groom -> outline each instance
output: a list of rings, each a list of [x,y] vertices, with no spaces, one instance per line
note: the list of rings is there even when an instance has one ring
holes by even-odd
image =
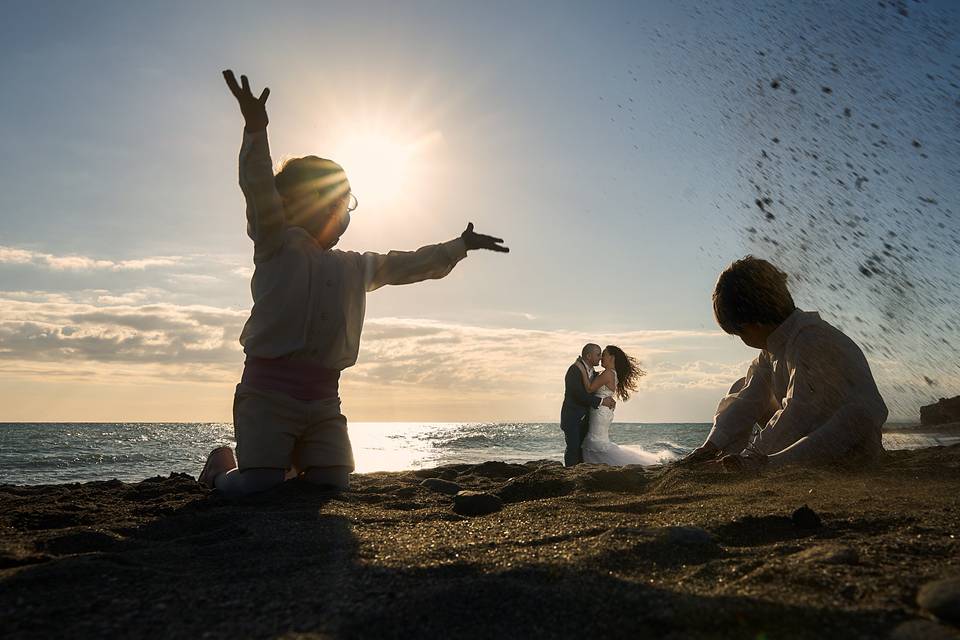
[[[565,378],[565,391],[560,420],[565,439],[564,465],[570,467],[582,462],[582,454],[581,445],[587,434],[589,425],[588,412],[589,408],[598,408],[601,404],[612,409],[616,407],[616,401],[611,397],[601,399],[588,393],[584,385],[578,365],[582,364],[592,379],[596,374],[594,368],[600,364],[602,349],[598,344],[589,343],[583,347],[580,357],[568,368]]]

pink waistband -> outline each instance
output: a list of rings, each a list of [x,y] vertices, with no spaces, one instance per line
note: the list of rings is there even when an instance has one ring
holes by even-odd
[[[261,358],[253,356],[246,356],[241,382],[257,389],[264,390],[277,391],[299,400],[308,401],[327,399],[337,397],[340,371],[321,367],[307,360],[284,358]]]

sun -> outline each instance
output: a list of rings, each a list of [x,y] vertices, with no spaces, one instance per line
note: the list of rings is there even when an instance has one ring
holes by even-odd
[[[404,187],[409,185],[409,172],[413,154],[409,147],[396,139],[384,134],[372,132],[348,136],[338,160],[345,169],[353,191],[357,196],[372,204],[381,204],[399,198]]]
[[[411,136],[381,130],[367,129],[342,132],[334,146],[337,154],[332,157],[343,166],[360,206],[380,208],[403,201],[408,201],[415,197],[420,186],[418,177],[424,169],[423,150],[438,134]]]

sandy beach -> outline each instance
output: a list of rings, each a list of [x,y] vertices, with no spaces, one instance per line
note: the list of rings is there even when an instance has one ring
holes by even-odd
[[[6,638],[87,637],[293,638],[362,637],[518,637],[804,638],[953,637],[957,629],[936,622],[916,604],[917,591],[929,581],[960,576],[960,445],[889,453],[880,467],[868,470],[793,470],[740,478],[711,469],[578,467],[566,470],[558,463],[456,465],[412,472],[356,475],[352,492],[333,496],[294,480],[269,493],[234,502],[203,490],[192,477],[180,474],[129,484],[113,481],[41,486],[0,486],[0,621]],[[461,515],[450,493],[459,489],[488,493],[473,500],[487,515]],[[805,504],[817,514],[807,520],[791,516]],[[458,498],[459,510],[472,498]]]

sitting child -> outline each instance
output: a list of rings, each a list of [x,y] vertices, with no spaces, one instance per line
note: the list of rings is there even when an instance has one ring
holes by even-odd
[[[786,284],[787,276],[767,261],[748,256],[731,264],[719,277],[713,295],[714,314],[723,331],[740,337],[746,345],[762,350],[750,366],[745,377],[738,380],[720,402],[707,441],[684,460],[698,462],[719,458],[726,469],[750,471],[789,464],[825,464],[845,460],[869,461],[882,454],[881,428],[889,414],[862,351],[849,337],[820,318],[817,313],[797,310]],[[750,440],[755,423],[763,428]]]
[[[446,276],[469,250],[480,248],[507,252],[500,239],[475,233],[472,224],[456,239],[410,252],[360,253],[333,250],[347,227],[356,202],[342,168],[334,162],[313,156],[291,160],[274,176],[266,132],[268,121],[265,105],[270,89],[255,98],[244,75],[239,86],[231,70],[223,73],[246,121],[239,161],[239,182],[246,199],[247,232],[254,243],[253,308],[240,337],[246,356],[243,374],[234,397],[234,426],[237,445],[236,457],[228,446],[212,451],[198,481],[232,496],[262,491],[303,470],[305,480],[345,490],[354,465],[346,418],[341,414],[338,384],[340,372],[356,363],[364,315],[366,293],[384,285],[412,283]]]

